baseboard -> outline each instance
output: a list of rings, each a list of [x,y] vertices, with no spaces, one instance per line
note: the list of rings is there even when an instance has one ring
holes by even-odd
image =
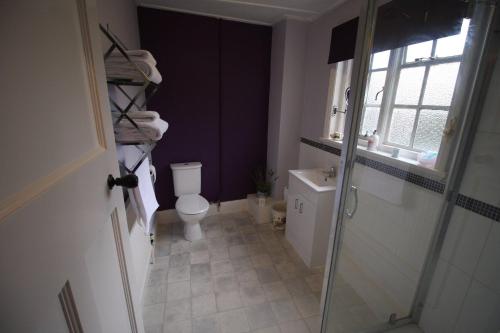
[[[219,207],[216,203],[210,205],[207,215],[208,216],[220,214],[234,213],[236,212],[247,211],[248,209],[247,198],[244,199],[221,202]],[[169,210],[156,211],[156,223],[161,224],[166,224],[181,221],[175,209],[167,209]]]

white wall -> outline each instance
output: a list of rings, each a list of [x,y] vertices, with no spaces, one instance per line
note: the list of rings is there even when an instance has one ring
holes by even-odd
[[[273,39],[271,59],[271,74],[268,132],[268,167],[277,172],[278,178],[273,191],[273,195],[276,199],[282,197],[284,187],[288,182],[288,170],[297,168],[299,153],[300,124],[303,96],[305,51],[307,38],[307,23],[301,21],[286,19],[273,27]]]
[[[130,49],[139,48],[140,44],[138,26],[136,3],[132,0],[97,0],[99,21],[105,28],[108,24],[112,32],[119,37],[122,42]],[[152,249],[149,236],[144,234],[144,229],[138,224],[137,217],[129,205],[127,208],[127,217],[130,237],[129,239],[133,257],[134,269],[132,279],[140,293],[141,299],[149,264],[149,259]],[[138,151],[134,148],[124,149],[117,147],[117,153],[120,160],[133,159],[138,155]],[[118,91],[111,88],[110,95],[116,98],[122,104],[128,102]],[[109,46],[107,39],[103,35],[103,50],[107,50]]]
[[[435,275],[432,282],[429,296],[422,315],[421,325],[427,333],[468,332],[500,332],[500,223],[456,206],[453,214]],[[500,113],[498,107],[500,100],[498,89],[500,82],[500,64],[497,63],[479,127],[461,187],[460,192],[470,197],[500,207],[500,177],[498,172],[500,168]]]

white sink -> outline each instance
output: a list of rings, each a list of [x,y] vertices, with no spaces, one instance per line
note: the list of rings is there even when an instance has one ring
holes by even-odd
[[[317,192],[334,191],[336,188],[337,177],[328,177],[327,171],[322,169],[304,169],[302,170],[290,170],[289,172],[295,176],[304,183]]]

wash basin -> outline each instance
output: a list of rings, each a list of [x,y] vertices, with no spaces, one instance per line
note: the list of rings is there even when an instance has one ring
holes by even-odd
[[[303,169],[301,170],[289,170],[290,173],[295,176],[313,190],[319,192],[332,191],[336,189],[337,177],[329,177],[327,170],[321,169]]]

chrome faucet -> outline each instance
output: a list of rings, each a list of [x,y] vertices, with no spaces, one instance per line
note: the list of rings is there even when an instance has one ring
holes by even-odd
[[[327,171],[323,171],[323,174],[324,172],[326,178],[332,178],[336,177],[336,168],[337,167],[334,166],[330,167]]]

